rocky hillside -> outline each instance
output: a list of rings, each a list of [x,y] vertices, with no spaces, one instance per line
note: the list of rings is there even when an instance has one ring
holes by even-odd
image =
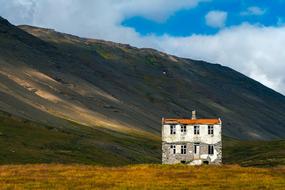
[[[123,133],[143,135],[153,138],[159,137],[161,117],[189,117],[192,110],[197,110],[198,117],[222,117],[225,135],[241,139],[272,139],[285,137],[285,97],[255,81],[229,68],[220,65],[176,57],[151,49],[140,49],[123,44],[83,38],[57,32],[53,30],[27,26],[13,26],[8,21],[0,19],[0,110],[4,111],[16,116],[58,128],[81,125],[93,128],[106,129]]]

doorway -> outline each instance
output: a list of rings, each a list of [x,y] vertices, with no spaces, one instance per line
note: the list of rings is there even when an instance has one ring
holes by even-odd
[[[200,143],[194,143],[194,159],[200,159]]]

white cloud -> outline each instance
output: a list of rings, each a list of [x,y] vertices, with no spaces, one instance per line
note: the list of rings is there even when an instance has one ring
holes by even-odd
[[[34,13],[35,1],[36,0],[9,0],[8,2],[4,0],[0,0],[0,16],[3,16],[9,19],[9,21],[13,22],[14,23],[18,22],[19,23],[24,23],[29,22]]]
[[[227,19],[227,12],[221,11],[214,10],[216,11],[212,11],[208,12],[206,16],[205,15],[206,24],[211,27],[216,28],[221,28],[225,26],[225,23]]]
[[[163,22],[176,11],[182,9],[188,9],[197,6],[199,2],[208,1],[208,0],[136,0],[53,0],[12,0],[7,2],[7,0],[0,0],[0,14],[15,24],[21,24],[23,23],[45,27],[53,28],[60,31],[82,36],[99,38],[127,43],[131,41],[132,42],[134,38],[138,38],[139,34],[135,32],[133,28],[124,27],[119,24],[126,18],[134,16],[142,16],[158,22]],[[22,17],[18,12],[26,13],[26,15]]]
[[[23,23],[52,28],[64,32],[86,37],[98,38],[129,44],[140,47],[152,47],[179,56],[219,63],[233,68],[255,79],[272,88],[285,94],[285,55],[283,51],[285,40],[285,29],[284,25],[273,27],[254,26],[246,24],[230,28],[222,28],[219,33],[212,35],[194,35],[186,37],[160,36],[151,35],[147,36],[142,36],[136,32],[133,28],[122,26],[121,22],[126,18],[139,15],[159,22],[163,22],[176,11],[181,9],[194,7],[201,1],[195,0],[186,0],[182,1],[166,0],[89,0],[82,1],[78,0],[12,0],[8,1],[4,0],[0,0],[0,14],[16,24],[21,24]],[[213,24],[220,27],[223,26],[226,20],[226,15],[224,21]]]
[[[124,13],[125,16],[134,16],[132,15],[141,16],[159,22],[165,21],[171,14],[178,10],[183,9],[188,9],[197,6],[199,2],[208,1],[210,0],[157,0],[125,0],[121,1],[115,1],[118,2],[120,12]]]
[[[176,38],[168,36],[164,36],[160,41],[163,48],[168,52],[174,54],[178,54],[183,57],[188,57],[196,59],[200,59],[211,62],[220,63],[239,71],[255,79],[268,86],[285,94],[285,55],[283,52],[283,48],[285,41],[285,27],[266,27],[254,26],[247,24],[230,28],[224,29],[217,34],[208,36],[198,35],[182,38]]]
[[[241,11],[241,15],[246,16],[254,15],[256,16],[260,16],[265,14],[266,12],[266,10],[256,6],[251,6],[253,7],[248,7],[246,11],[242,12]]]

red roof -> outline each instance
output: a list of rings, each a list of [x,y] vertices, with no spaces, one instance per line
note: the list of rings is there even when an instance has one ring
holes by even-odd
[[[166,118],[162,120],[162,123],[167,124],[167,123],[171,124],[171,123],[188,124],[207,124],[211,125],[216,124],[221,124],[221,120],[219,119],[178,119],[170,118]]]

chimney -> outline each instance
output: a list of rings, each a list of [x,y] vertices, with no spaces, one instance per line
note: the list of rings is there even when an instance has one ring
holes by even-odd
[[[164,116],[163,118],[162,116],[162,124],[164,124],[165,120]]]
[[[192,112],[192,119],[191,117],[192,120],[196,119],[196,111],[194,109]]]

